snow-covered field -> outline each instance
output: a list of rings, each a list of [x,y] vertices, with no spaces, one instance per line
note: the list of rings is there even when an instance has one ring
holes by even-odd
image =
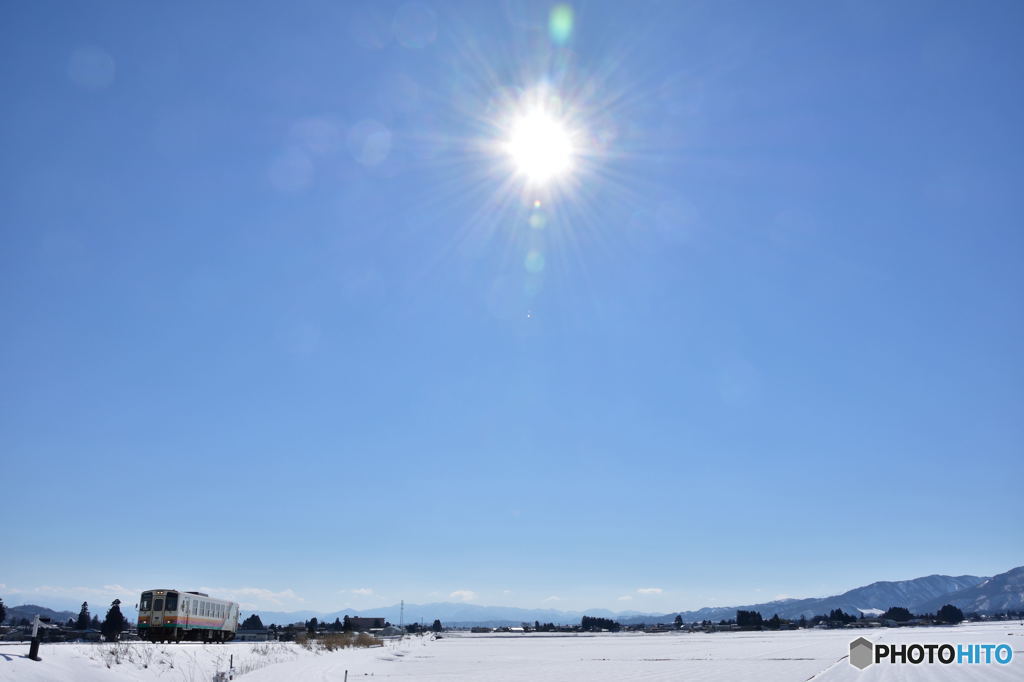
[[[89,682],[112,680],[210,681],[216,672],[227,671],[233,655],[235,678],[250,682],[325,680],[363,679],[490,681],[523,680],[698,680],[820,681],[929,680],[1024,680],[1024,626],[1014,621],[927,629],[817,630],[784,632],[563,635],[543,634],[478,635],[446,633],[443,638],[415,637],[389,641],[383,647],[314,653],[292,643],[236,643],[223,645],[83,644],[43,645],[40,663],[26,659],[28,644],[0,644],[0,681],[28,682],[62,680]],[[1008,643],[1014,651],[1010,665],[874,665],[861,672],[847,663],[848,643],[860,635],[878,643]]]

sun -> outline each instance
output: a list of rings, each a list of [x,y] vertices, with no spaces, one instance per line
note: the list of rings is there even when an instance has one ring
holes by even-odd
[[[572,137],[565,124],[556,117],[540,107],[521,113],[512,123],[506,146],[506,150],[517,172],[531,184],[538,185],[547,183],[567,173],[572,168],[574,152]]]

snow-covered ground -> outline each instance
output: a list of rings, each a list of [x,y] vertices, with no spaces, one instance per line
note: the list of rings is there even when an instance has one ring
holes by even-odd
[[[573,635],[535,634],[481,635],[446,633],[443,638],[415,637],[389,641],[382,647],[314,653],[292,643],[258,643],[155,645],[141,642],[121,645],[69,644],[43,645],[41,663],[27,660],[27,644],[0,644],[0,681],[38,682],[57,680],[92,682],[112,680],[210,681],[216,672],[228,670],[233,656],[236,678],[248,682],[287,680],[343,680],[346,670],[350,681],[362,679],[489,681],[534,680],[741,680],[778,681],[973,680],[1024,680],[1024,626],[1014,621],[943,628],[685,634],[681,633]],[[860,672],[846,661],[850,641],[860,635],[879,643],[1008,643],[1013,649],[1013,662],[1008,665],[874,665]]]

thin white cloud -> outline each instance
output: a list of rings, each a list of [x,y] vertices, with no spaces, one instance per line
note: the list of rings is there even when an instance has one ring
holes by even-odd
[[[242,608],[252,610],[257,609],[280,608],[301,605],[305,600],[289,588],[278,592],[263,588],[251,587],[232,588],[220,587],[204,587],[199,587],[199,591],[218,597],[230,599],[238,602]]]
[[[357,588],[350,591],[355,595],[367,596],[375,594],[372,588],[365,587],[363,588]]]
[[[559,601],[563,600],[562,599],[562,598],[558,596],[552,595],[543,600],[546,602]]]
[[[660,594],[663,592],[662,588],[652,587],[647,588],[638,588],[636,591],[637,593],[645,595]]]
[[[476,599],[476,593],[470,590],[457,590],[449,593],[449,598],[454,599],[458,601],[463,601],[467,602]]]
[[[74,586],[70,587],[49,585],[42,585],[26,589],[3,586],[4,591],[9,594],[55,596],[88,599],[98,599],[129,598],[140,595],[143,590],[115,584],[113,585],[104,585],[100,587],[82,586]]]
[[[632,596],[630,595],[623,595],[616,598],[620,601],[625,601],[632,600]]]

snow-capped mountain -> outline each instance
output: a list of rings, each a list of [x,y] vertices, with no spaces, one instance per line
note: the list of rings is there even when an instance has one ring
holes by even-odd
[[[903,606],[916,613],[934,612],[944,604],[953,603],[966,612],[979,612],[1021,609],[1024,578],[1024,566],[993,577],[932,575],[904,581],[881,581],[853,589],[839,595],[819,598],[789,599],[756,604],[725,607],[711,607],[679,613],[685,622],[734,618],[737,609],[757,611],[767,618],[774,614],[784,618],[812,617],[838,608],[849,614],[875,616],[893,606]],[[623,622],[640,622],[641,618],[630,618]],[[663,619],[673,619],[676,614],[667,614]]]
[[[953,594],[942,595],[921,603],[918,607],[921,612],[932,612],[949,602],[966,613],[975,612],[991,612],[1024,609],[1024,565],[985,580],[972,587]]]

